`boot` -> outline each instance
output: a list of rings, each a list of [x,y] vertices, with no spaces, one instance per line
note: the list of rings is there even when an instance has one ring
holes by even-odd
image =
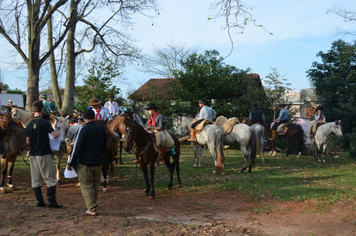
[[[41,187],[36,187],[38,188],[34,188],[33,187],[36,198],[37,201],[36,204],[37,207],[44,207],[48,205],[44,202],[44,201],[41,190]]]
[[[276,130],[272,130],[272,138],[271,138],[268,140],[274,141],[276,138]]]
[[[158,165],[163,165],[165,163],[164,159],[167,147],[163,146],[161,146],[160,149],[160,151],[158,159]]]
[[[191,137],[187,140],[190,141],[195,142],[196,135],[195,134],[195,130],[193,127],[191,130]]]
[[[59,205],[56,200],[56,186],[51,186],[53,187],[48,187],[47,190],[48,206],[50,208],[62,208],[63,206],[64,205]]]
[[[175,155],[176,155],[176,153],[174,147],[175,146],[171,146],[170,148],[170,152],[172,156]]]

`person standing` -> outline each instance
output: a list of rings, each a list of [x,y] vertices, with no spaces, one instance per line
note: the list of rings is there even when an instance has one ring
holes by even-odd
[[[204,99],[200,99],[202,100],[199,100],[199,107],[201,108],[200,111],[199,116],[197,116],[198,120],[192,124],[191,125],[191,137],[187,140],[194,142],[196,137],[195,131],[195,127],[199,124],[204,120],[207,119],[211,121],[216,117],[216,112],[210,107],[209,107]]]
[[[56,179],[56,173],[52,157],[52,151],[50,147],[49,137],[48,134],[51,134],[55,138],[59,138],[59,133],[54,130],[51,125],[50,122],[42,118],[44,109],[42,101],[35,101],[32,106],[34,117],[30,123],[26,126],[26,141],[29,146],[30,144],[30,150],[29,154],[31,178],[32,186],[37,200],[36,205],[39,207],[47,206],[43,199],[41,188],[43,179],[47,186],[47,191],[48,207],[53,208],[62,208],[63,206],[58,204],[56,200],[56,187],[58,183]]]
[[[44,110],[43,113],[46,117],[47,116],[51,115],[50,104],[47,100],[47,95],[41,95],[41,97],[43,105]]]
[[[111,92],[108,97],[109,98],[109,102],[108,100],[104,105],[104,107],[108,108],[110,112],[111,115],[113,116],[117,115],[118,116],[120,111],[118,103],[114,101],[114,96]]]
[[[108,108],[101,106],[101,102],[98,99],[94,97],[95,98],[91,98],[89,102],[89,106],[91,107],[95,114],[94,120],[96,121],[99,120],[107,120],[107,123],[110,123],[113,119]]]
[[[270,138],[271,141],[275,140],[277,135],[277,128],[280,124],[285,123],[287,123],[289,118],[289,114],[287,109],[285,108],[285,104],[279,104],[279,110],[280,108],[279,116],[275,121],[274,125],[272,127],[272,138]]]
[[[255,124],[259,124],[263,125],[264,121],[265,121],[265,117],[263,112],[259,107],[257,103],[254,103],[252,106],[253,110],[251,110],[249,115],[249,119],[252,125]]]
[[[106,148],[106,140],[107,142],[106,131],[94,122],[95,115],[94,111],[90,109],[86,109],[83,114],[85,124],[78,131],[71,156],[71,157],[67,165],[67,170],[72,170],[73,165],[77,164],[77,172],[81,190],[87,209],[86,214],[93,216],[97,216],[97,200],[99,189],[101,174],[104,161],[104,156]]]

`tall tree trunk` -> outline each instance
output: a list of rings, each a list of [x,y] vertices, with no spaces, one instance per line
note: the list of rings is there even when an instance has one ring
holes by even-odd
[[[75,64],[76,60],[75,47],[75,33],[77,18],[77,5],[81,1],[71,0],[71,14],[72,24],[71,24],[68,32],[67,45],[67,67],[66,82],[64,95],[63,99],[62,110],[62,114],[73,114],[74,104],[75,81]]]
[[[58,83],[58,79],[56,65],[54,51],[49,57],[50,62],[51,78],[52,89],[55,102],[59,112],[62,114],[61,112],[62,104],[62,100]],[[52,16],[48,21],[47,25],[48,31],[48,48],[52,48],[53,46],[53,37],[52,20]]]

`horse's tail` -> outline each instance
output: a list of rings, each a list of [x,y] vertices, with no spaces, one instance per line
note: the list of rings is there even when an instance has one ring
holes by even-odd
[[[216,148],[217,160],[217,171],[222,172],[224,172],[224,155],[223,150],[222,133],[221,135],[217,140],[215,147]]]
[[[260,153],[262,151],[261,148],[261,138],[264,134],[262,132],[261,126],[259,125],[257,125],[255,131],[255,135],[256,149],[256,153]]]
[[[303,130],[300,125],[299,127],[298,125],[298,149],[300,150],[297,150],[301,153],[303,152],[304,138],[303,134]]]

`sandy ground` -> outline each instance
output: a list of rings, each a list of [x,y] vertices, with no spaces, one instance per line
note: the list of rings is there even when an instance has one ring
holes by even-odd
[[[236,192],[191,192],[184,191],[184,186],[179,189],[175,187],[170,191],[160,190],[156,191],[156,199],[152,200],[143,194],[143,189],[125,188],[111,184],[107,193],[100,193],[98,202],[99,206],[97,217],[85,215],[85,206],[80,190],[76,185],[75,179],[61,184],[57,189],[57,198],[59,203],[65,206],[61,209],[53,209],[36,207],[34,194],[30,186],[30,176],[25,176],[14,180],[16,189],[0,196],[0,235],[285,235],[356,235],[356,201],[339,202],[327,210],[319,209],[316,202],[281,202],[273,199],[262,201],[250,201],[249,196]],[[45,192],[45,185],[42,192]]]

